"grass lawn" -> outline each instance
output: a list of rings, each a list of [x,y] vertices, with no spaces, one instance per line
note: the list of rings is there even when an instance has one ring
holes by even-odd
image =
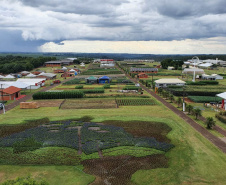
[[[45,107],[37,109],[19,109],[19,107],[14,108],[13,110],[7,111],[5,115],[0,115],[0,124],[17,124],[27,120],[38,119],[44,117],[48,117],[51,121],[78,118],[89,115],[95,118],[91,121],[100,122],[107,120],[117,120],[128,121],[132,120],[151,121],[163,122],[170,126],[172,130],[167,136],[175,146],[175,147],[165,154],[169,159],[169,168],[160,168],[149,170],[140,170],[133,174],[132,179],[133,182],[139,185],[150,184],[220,184],[218,185],[226,184],[225,180],[226,178],[226,155],[223,153],[211,143],[197,132],[180,118],[161,104],[153,106],[126,106],[115,109],[69,110],[64,110],[53,107]],[[41,177],[47,180],[51,184],[88,184],[94,180],[94,177],[86,174],[82,171],[82,166],[21,166],[6,165],[0,166],[0,183],[7,179],[15,178],[18,176],[24,176],[30,174],[37,179]],[[90,156],[83,156],[84,159]],[[97,154],[92,154],[96,157],[97,157]]]

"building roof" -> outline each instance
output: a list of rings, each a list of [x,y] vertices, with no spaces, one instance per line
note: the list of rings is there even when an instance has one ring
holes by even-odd
[[[98,79],[109,79],[111,78],[107,76],[103,76]]]
[[[183,83],[183,84],[187,83],[179,79],[175,78],[169,78],[167,79],[163,79],[155,80],[155,83],[160,83],[169,84],[178,83]]]
[[[16,81],[19,81],[29,85],[35,85],[43,82],[47,79],[45,78],[31,78],[33,79],[29,78],[31,79],[27,78],[20,78]]]
[[[27,74],[31,73],[27,71],[23,71],[19,73],[22,73],[20,74],[25,73],[23,74]]]
[[[61,64],[63,62],[59,61],[47,61],[49,62],[45,62],[45,64]]]
[[[226,99],[226,92],[223,93],[217,94],[215,95],[219,97],[225,99]]]
[[[3,78],[15,78],[15,77],[9,74],[10,75],[8,75]]]
[[[4,78],[4,76],[0,75],[0,78]]]
[[[11,84],[11,85],[18,88],[23,89],[24,89],[30,86],[30,85],[27,84],[19,81],[17,81]]]
[[[204,63],[197,65],[200,67],[209,67],[213,65],[214,64],[208,63]]]
[[[97,80],[97,78],[93,76],[91,76],[86,79],[90,80]]]
[[[32,73],[29,74],[25,77],[32,77],[30,78],[35,77],[38,76],[33,74],[32,74]]]
[[[143,75],[148,75],[144,73],[139,73],[138,76]]]
[[[130,71],[158,71],[158,69],[156,68],[130,68]]]
[[[21,89],[13,86],[11,86],[3,90],[4,93],[9,94],[13,94],[17,92],[21,91]]]
[[[43,76],[50,77],[51,78],[56,76],[56,74],[52,73],[45,73],[43,72],[38,75],[36,76]]]

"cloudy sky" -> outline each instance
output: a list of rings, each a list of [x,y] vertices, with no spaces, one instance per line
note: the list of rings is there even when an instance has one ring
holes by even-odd
[[[13,52],[17,51],[26,52],[33,52],[37,51],[46,52],[72,52],[103,53],[136,53],[159,54],[226,54],[226,0],[122,0],[23,0],[0,0],[0,52]]]

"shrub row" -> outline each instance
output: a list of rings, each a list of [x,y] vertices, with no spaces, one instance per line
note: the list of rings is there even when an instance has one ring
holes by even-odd
[[[226,118],[225,114],[223,114],[219,113],[214,116],[220,121],[226,124]]]
[[[106,84],[102,87],[105,89],[110,89],[110,84]]]
[[[190,82],[186,82],[186,85],[217,85],[220,83],[217,81],[202,81],[192,82],[188,81]]]
[[[38,92],[34,94],[33,93],[33,98],[34,100],[43,99],[61,99],[76,98],[83,98],[84,96],[84,92],[82,91],[64,91],[62,92]]]
[[[141,87],[133,86],[127,86],[122,89],[124,90],[138,90],[143,89]]]
[[[79,85],[74,88],[76,89],[83,89],[83,85]]]
[[[215,96],[217,94],[221,93],[220,91],[216,92],[199,91],[185,91],[185,95],[188,96]],[[179,91],[170,89],[169,91],[175,96],[183,96],[183,91]]]
[[[188,96],[189,99],[197,103],[206,103],[213,102],[218,101],[216,102],[221,101],[221,98],[220,97],[206,96]]]
[[[87,94],[91,94],[104,93],[104,88],[97,88],[93,89],[88,89],[80,90],[84,93]]]

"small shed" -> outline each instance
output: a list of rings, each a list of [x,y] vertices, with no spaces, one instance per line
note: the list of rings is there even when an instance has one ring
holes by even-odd
[[[21,94],[20,93],[21,89],[13,86],[11,86],[1,91],[0,100],[7,100],[5,101],[10,100],[15,100],[15,99],[20,97]]]
[[[99,83],[110,83],[110,77],[106,76],[102,76],[104,77],[99,78]]]
[[[88,83],[97,83],[97,78],[93,76],[91,76],[87,78],[86,81]]]
[[[63,78],[68,77],[74,77],[75,75],[75,73],[73,72],[66,72],[62,74],[61,77],[65,77]]]
[[[136,76],[140,79],[141,78],[148,78],[148,75],[144,73],[140,73]]]
[[[212,76],[216,78],[216,80],[223,80],[223,76],[216,74],[212,74]]]

